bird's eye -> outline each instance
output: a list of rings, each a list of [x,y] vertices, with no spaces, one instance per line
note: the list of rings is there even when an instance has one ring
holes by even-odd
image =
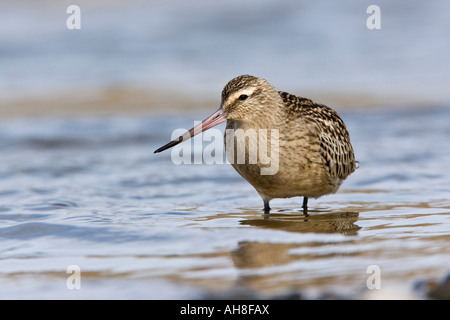
[[[248,97],[248,95],[243,94],[239,96],[239,100],[243,100],[242,101],[247,99]]]

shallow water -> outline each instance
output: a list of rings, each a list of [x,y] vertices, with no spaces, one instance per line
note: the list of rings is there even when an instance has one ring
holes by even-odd
[[[394,291],[397,297],[417,296],[414,285],[422,279],[442,279],[450,270],[450,186],[449,108],[445,107],[425,108],[350,110],[340,112],[349,129],[360,168],[349,177],[337,194],[310,201],[310,217],[303,216],[300,211],[301,198],[273,200],[271,216],[263,216],[261,198],[229,165],[173,165],[168,151],[154,156],[153,150],[167,142],[173,129],[190,127],[194,120],[203,119],[208,112],[175,116],[40,118],[2,119],[0,126],[0,298],[116,298],[185,299],[241,297],[260,298],[284,297],[296,294],[309,298],[320,298],[328,295],[356,298],[366,298]],[[381,271],[381,289],[367,289],[368,267],[375,265]],[[69,290],[67,267],[77,265],[81,272],[81,288]]]

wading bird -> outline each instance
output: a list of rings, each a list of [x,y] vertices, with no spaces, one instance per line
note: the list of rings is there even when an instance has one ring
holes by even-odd
[[[303,196],[303,212],[307,214],[308,198],[316,198],[337,192],[343,181],[357,168],[349,134],[343,121],[333,109],[306,98],[279,91],[266,80],[249,75],[241,75],[228,82],[222,92],[220,108],[198,125],[188,131],[177,139],[156,150],[155,153],[161,152],[191,138],[197,134],[226,121],[225,142],[228,160],[239,174],[255,188],[263,200],[265,214],[270,212],[269,201],[274,198],[286,198]],[[253,146],[261,146],[261,141],[267,146],[277,169],[273,174],[261,174],[261,169],[267,168],[269,164],[258,158],[256,162],[247,161],[252,157]],[[244,142],[236,142],[230,133],[239,129],[260,132],[262,128],[278,134],[263,137],[250,134]],[[245,161],[235,161],[240,152],[245,152]],[[231,148],[227,148],[230,143],[234,144]]]

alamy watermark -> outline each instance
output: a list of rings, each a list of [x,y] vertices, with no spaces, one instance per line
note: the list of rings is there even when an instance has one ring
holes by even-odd
[[[70,274],[67,279],[66,281],[66,285],[68,289],[72,290],[77,289],[81,289],[81,270],[79,266],[77,265],[69,265],[66,270],[66,274]]]
[[[379,6],[377,5],[371,5],[367,8],[366,13],[371,14],[367,19],[366,22],[366,26],[369,30],[380,29],[381,29],[381,10]]]
[[[178,145],[174,146],[171,152],[171,160],[175,165],[186,164],[256,164],[260,166],[260,175],[273,175],[277,173],[279,168],[279,129],[245,129],[225,129],[225,148],[223,141],[223,134],[220,130],[212,128],[204,132],[196,133],[192,138],[192,142],[185,142]],[[172,140],[176,140],[186,134],[187,129],[175,129],[172,134]],[[194,125],[197,129],[200,122],[195,122]],[[195,151],[202,150],[202,152],[192,152],[192,144]],[[203,147],[203,142],[210,142],[204,148]],[[226,158],[224,156],[223,149],[225,150]]]
[[[66,25],[69,30],[77,30],[81,29],[81,10],[80,6],[76,5],[69,5],[66,10],[66,13],[71,15],[66,19]],[[377,5],[371,5],[367,7],[366,13],[371,15],[367,18],[366,23],[366,27],[371,30],[377,29],[381,29],[381,8]]]
[[[67,7],[66,12],[66,13],[71,15],[66,19],[66,27],[70,30],[77,30],[81,29],[81,10],[79,6],[77,5],[71,5]]]
[[[369,290],[380,289],[381,289],[381,268],[377,265],[369,265],[366,270],[366,273],[370,274],[366,281],[366,285]]]

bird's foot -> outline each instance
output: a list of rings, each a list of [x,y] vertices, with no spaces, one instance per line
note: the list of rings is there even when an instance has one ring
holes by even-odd
[[[307,202],[308,204],[308,197],[304,197],[303,201],[302,210],[303,208],[303,213],[306,217],[309,216],[308,211]]]
[[[308,208],[306,207],[302,207],[302,210],[305,217],[308,217],[309,216],[308,212]]]
[[[264,207],[263,211],[264,209],[264,214],[269,214],[271,209],[268,202],[264,202]]]

